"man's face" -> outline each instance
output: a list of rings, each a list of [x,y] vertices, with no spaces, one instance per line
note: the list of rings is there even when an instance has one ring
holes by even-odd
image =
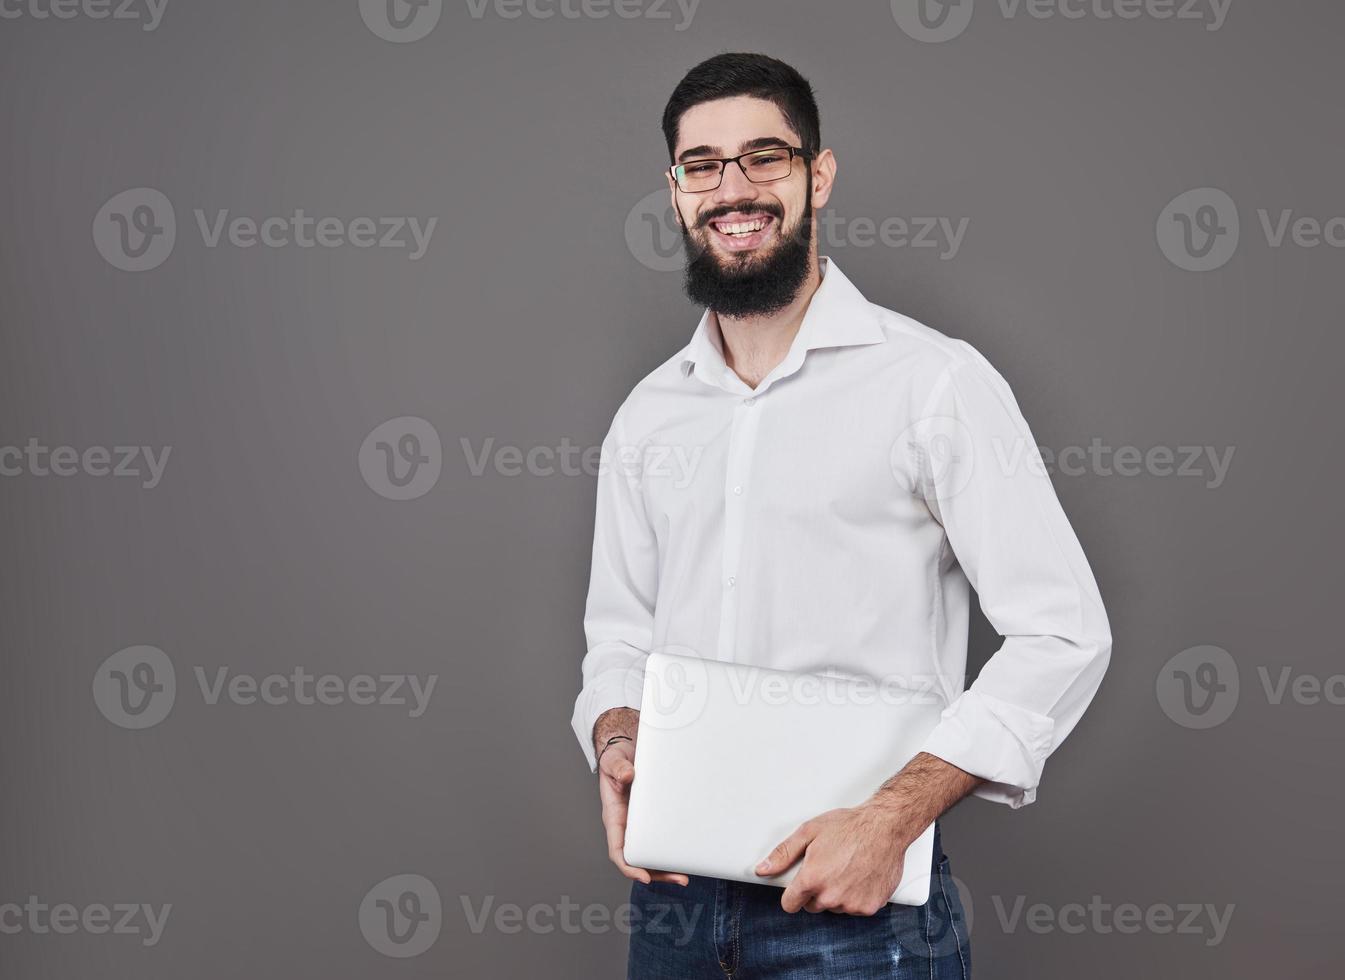
[[[740,165],[727,165],[718,189],[686,193],[668,176],[672,200],[688,245],[687,290],[692,299],[726,316],[763,316],[784,308],[793,300],[815,261],[813,209],[824,205],[829,196],[834,166],[830,151],[823,151],[814,162],[795,156],[789,175],[767,182],[750,182]],[[677,165],[704,158],[722,158],[772,146],[800,146],[802,140],[770,101],[744,96],[698,104],[681,115],[674,161]]]
[[[796,157],[789,176],[767,183],[751,183],[738,165],[727,166],[719,189],[696,193],[681,192],[669,176],[674,207],[698,250],[707,250],[724,271],[760,266],[781,247],[784,236],[797,234],[810,198],[811,187],[809,162]],[[769,101],[743,96],[698,104],[681,116],[674,163],[681,164],[693,159],[727,157],[767,146],[799,146],[801,142],[778,108]]]

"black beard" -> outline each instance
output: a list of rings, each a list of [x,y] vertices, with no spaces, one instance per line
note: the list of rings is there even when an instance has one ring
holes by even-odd
[[[780,241],[765,260],[750,259],[742,268],[724,268],[709,246],[702,247],[683,226],[682,231],[688,259],[684,276],[684,288],[690,300],[721,315],[733,318],[768,316],[786,308],[796,297],[808,276],[811,248],[813,213],[811,201],[807,201],[798,228],[791,233],[780,232]],[[709,236],[708,223],[701,225]],[[777,228],[782,224],[776,214]],[[758,208],[763,213],[775,213]]]

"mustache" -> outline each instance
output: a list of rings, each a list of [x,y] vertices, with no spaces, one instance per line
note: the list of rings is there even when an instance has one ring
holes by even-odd
[[[718,207],[704,213],[699,218],[696,223],[696,229],[703,229],[711,222],[731,214],[763,214],[771,216],[783,222],[783,208],[776,205],[766,204],[745,204],[736,206],[728,205]]]

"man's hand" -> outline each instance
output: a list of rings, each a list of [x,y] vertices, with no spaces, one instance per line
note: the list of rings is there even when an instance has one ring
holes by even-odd
[[[868,804],[829,811],[803,824],[781,843],[755,869],[758,875],[769,876],[780,874],[801,858],[805,859],[796,876],[785,889],[780,904],[786,912],[830,910],[868,917],[883,908],[901,880],[906,849],[915,838],[906,836],[892,810]]]
[[[600,754],[598,769],[601,816],[606,834],[609,857],[625,877],[648,884],[652,881],[665,881],[685,886],[690,882],[686,875],[636,868],[626,863],[623,852],[630,790],[634,777],[635,738],[638,727],[638,712],[628,708],[605,711],[595,726],[595,752]],[[618,741],[605,748],[607,740],[616,734],[628,734],[632,741]]]
[[[944,812],[975,789],[982,780],[935,756],[921,752],[861,806],[830,811],[806,822],[775,848],[755,869],[758,876],[778,876],[802,857],[803,863],[783,894],[781,904],[785,912],[833,910],[858,915],[873,915],[884,906],[902,879],[905,850]]]

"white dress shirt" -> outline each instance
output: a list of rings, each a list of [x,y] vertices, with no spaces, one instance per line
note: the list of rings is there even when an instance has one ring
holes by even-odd
[[[833,261],[822,257],[823,276],[786,358],[752,390],[726,364],[716,318],[707,310],[688,345],[638,383],[620,408],[604,441],[585,627],[588,648],[571,724],[593,769],[592,727],[602,712],[621,705],[639,709],[644,658],[655,649],[793,671],[873,678],[933,690],[947,707],[922,749],[986,780],[976,794],[1017,807],[1033,802],[1046,757],[1073,729],[1098,688],[1112,648],[1108,619],[1087,560],[1054,492],[1033,438],[1006,381],[973,346],[867,301]],[[1004,642],[965,691],[970,587]]]

